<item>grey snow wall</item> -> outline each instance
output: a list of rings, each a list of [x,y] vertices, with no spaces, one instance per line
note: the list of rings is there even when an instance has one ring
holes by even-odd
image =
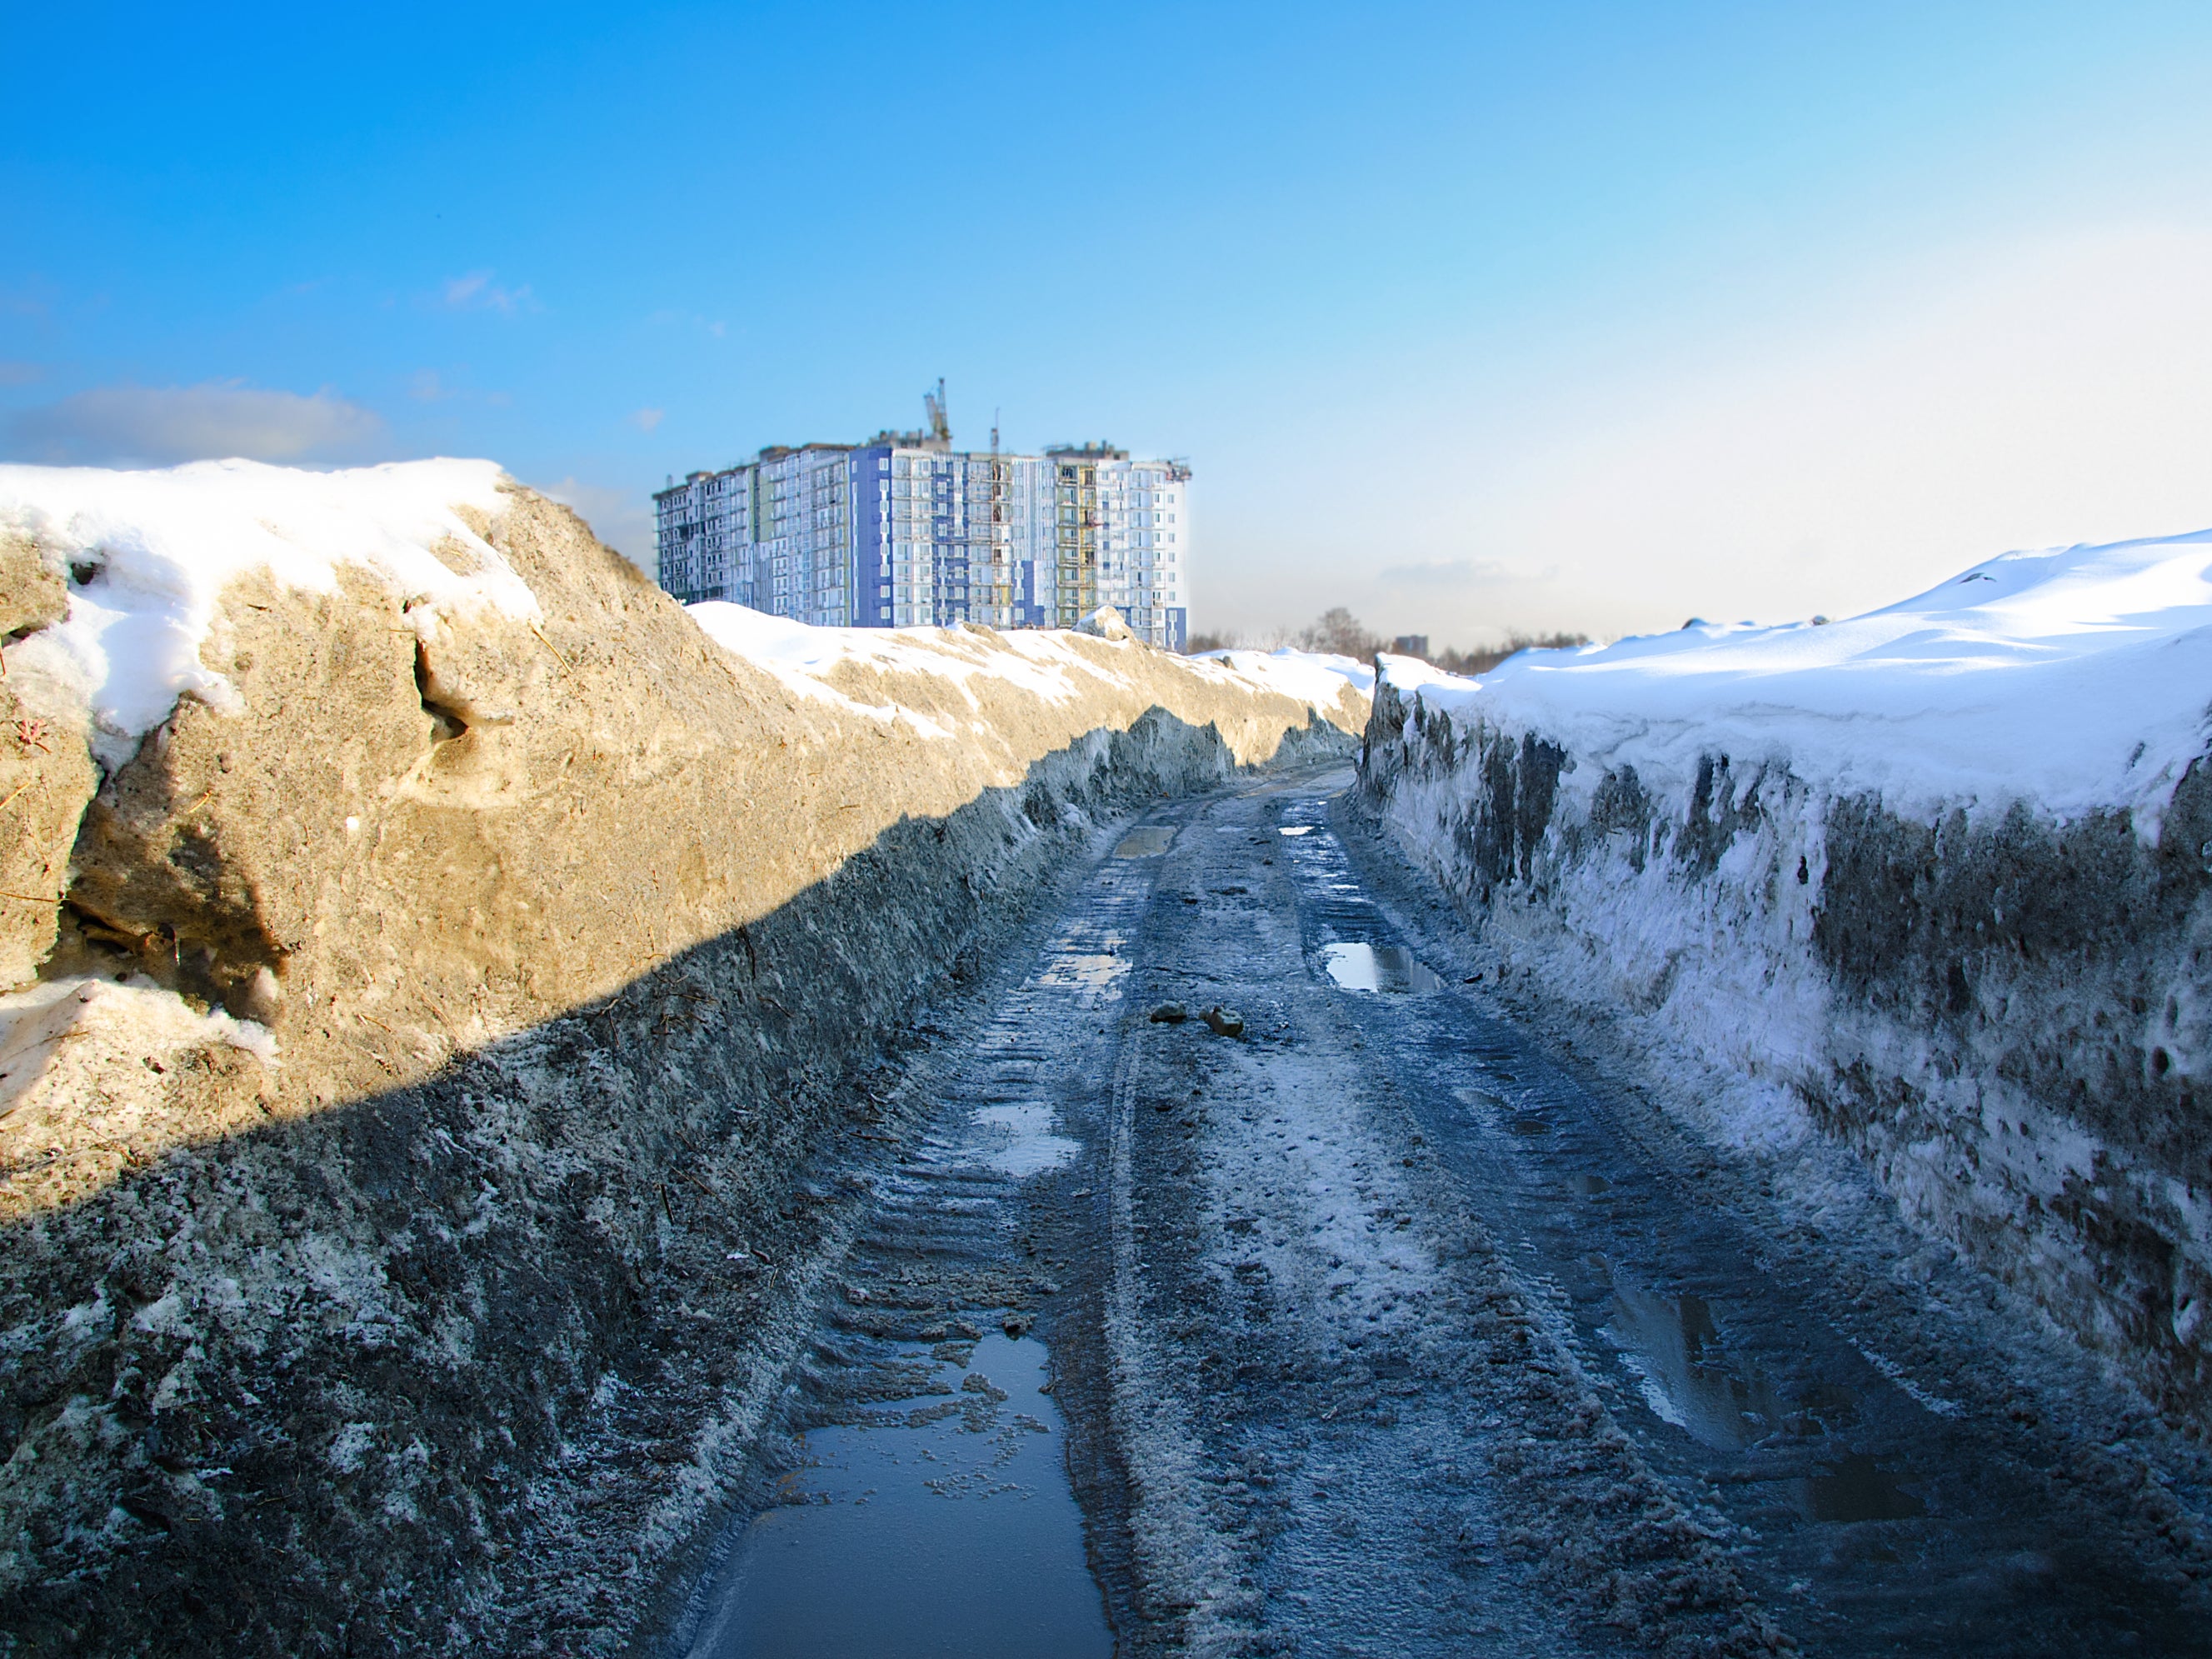
[[[2084,1344],[2120,1361],[2172,1415],[2205,1424],[2212,1376],[2212,1137],[2198,1090],[2211,1086],[2212,1019],[2205,952],[2212,945],[2212,790],[2202,762],[2190,770],[2153,842],[2121,811],[2058,823],[2020,805],[2000,816],[1904,819],[1875,799],[1816,797],[1788,772],[1706,755],[1686,802],[1662,799],[1628,768],[1600,769],[1534,734],[1455,724],[1378,684],[1363,760],[1363,793],[1394,839],[1447,888],[1481,939],[1546,990],[1736,1080],[1698,1127],[1711,1137],[1786,1157],[1792,1135],[1819,1132],[1857,1152],[1910,1219],[2029,1294]]]

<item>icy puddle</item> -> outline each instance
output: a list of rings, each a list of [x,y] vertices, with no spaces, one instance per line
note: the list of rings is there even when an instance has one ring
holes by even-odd
[[[1667,1297],[1617,1282],[1610,1319],[1599,1333],[1611,1341],[1640,1384],[1640,1393],[1654,1413],[1716,1450],[1742,1451],[1776,1431],[1788,1413],[1760,1370],[1735,1364],[1726,1354],[1707,1303],[1695,1296]]]
[[[1012,1178],[1024,1179],[1065,1166],[1080,1149],[1076,1141],[1054,1133],[1054,1112],[1049,1105],[1016,1103],[986,1107],[976,1111],[975,1120],[987,1133],[1003,1139],[985,1155],[988,1165]]]
[[[1095,996],[1111,991],[1128,971],[1130,960],[1121,952],[1127,940],[1120,933],[1106,932],[1093,940],[1100,948],[1089,951],[1067,948],[1065,944],[1048,957],[1036,982],[1042,986],[1055,988],[1077,988]]]
[[[1163,855],[1168,851],[1176,833],[1175,826],[1143,826],[1129,831],[1115,849],[1115,856],[1127,859],[1148,858]]]
[[[1086,1565],[1080,1520],[1064,1468],[1060,1416],[1042,1386],[1046,1351],[1040,1342],[991,1334],[976,1343],[965,1367],[946,1358],[936,1369],[937,1382],[951,1391],[891,1403],[870,1425],[817,1430],[805,1437],[810,1462],[785,1479],[781,1501],[749,1525],[714,1591],[715,1607],[690,1652],[693,1659],[1024,1659],[1040,1655],[1104,1659],[1114,1650],[1099,1592]],[[909,1357],[926,1363],[933,1351],[917,1346]]]
[[[1377,994],[1423,994],[1441,989],[1443,980],[1401,946],[1376,946],[1363,942],[1340,942],[1324,946],[1322,954],[1322,965],[1332,981],[1342,988]]]
[[[1917,1478],[1909,1466],[1838,1448],[1860,1424],[1860,1399],[1850,1389],[1815,1383],[1785,1398],[1759,1368],[1729,1356],[1708,1303],[1693,1294],[1668,1297],[1617,1283],[1611,1317],[1599,1333],[1613,1343],[1654,1414],[1683,1430],[1705,1446],[1721,1452],[1763,1451],[1808,1465],[1804,1473],[1752,1474],[1751,1485],[1763,1479],[1783,1490],[1804,1519],[1830,1522],[1905,1520],[1925,1515],[1926,1504],[1906,1486]]]

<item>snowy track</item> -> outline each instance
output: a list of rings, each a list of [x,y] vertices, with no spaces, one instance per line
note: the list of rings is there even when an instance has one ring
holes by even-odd
[[[855,1164],[854,1245],[759,1463],[764,1480],[807,1463],[804,1433],[836,1425],[911,1434],[933,1387],[963,1400],[978,1435],[1003,1429],[960,1369],[978,1332],[1035,1330],[1048,1341],[1064,1458],[1119,1651],[1376,1655],[1638,1651],[1986,1654],[2201,1651],[2197,1468],[2041,1334],[2012,1330],[1955,1268],[1904,1284],[1779,1209],[1757,1183],[1682,1139],[1642,1097],[1514,1018],[1425,925],[1421,895],[1340,816],[1341,771],[1158,807],[1081,882],[1033,948],[978,989],[969,1030],[909,1066],[904,1150]],[[959,1583],[975,1654],[1044,1650],[977,1608],[1021,1602],[1033,1565]],[[947,1489],[939,1533],[980,1522],[982,1503]],[[1243,1016],[1243,1036],[1218,1036],[1198,1016],[1218,1002]],[[700,1628],[731,1631],[729,1577]],[[798,1651],[724,1639],[699,1652]],[[1169,1001],[1189,1011],[1181,1024],[1148,1018]]]

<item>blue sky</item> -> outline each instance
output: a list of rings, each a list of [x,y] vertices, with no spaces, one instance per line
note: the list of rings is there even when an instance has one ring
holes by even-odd
[[[647,493],[665,477],[785,442],[914,423],[924,386],[946,376],[957,438],[982,444],[995,407],[1010,447],[1098,436],[1196,466],[1195,623],[1264,634],[1345,602],[1376,626],[1470,640],[1514,625],[1619,633],[1705,616],[1838,614],[1901,596],[2005,546],[2200,528],[2212,518],[2212,8],[2135,5],[592,8],[10,8],[11,94],[0,109],[0,454],[16,459],[155,464],[216,451],[319,464],[468,453],[568,495],[626,551],[648,551]]]

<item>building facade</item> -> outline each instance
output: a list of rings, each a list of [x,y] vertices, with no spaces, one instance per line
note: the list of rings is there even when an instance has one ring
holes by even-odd
[[[720,599],[819,626],[893,627],[979,623],[999,628],[1068,627],[1102,605],[1113,605],[1140,637],[1176,651],[1187,644],[1190,469],[1178,461],[1136,461],[1107,443],[1054,447],[1039,456],[954,452],[935,403],[931,433],[884,433],[866,444],[774,447],[725,471],[694,472],[655,495],[659,584],[683,603]]]

